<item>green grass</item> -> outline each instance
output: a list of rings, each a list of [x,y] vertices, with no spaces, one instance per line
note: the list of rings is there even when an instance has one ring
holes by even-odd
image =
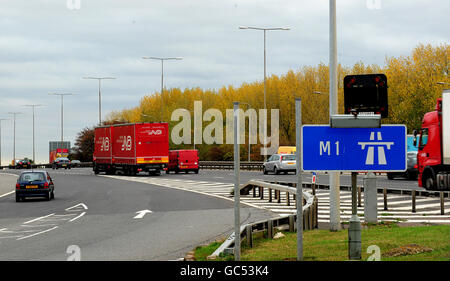
[[[366,253],[367,249],[370,245],[377,245],[381,251],[381,261],[450,261],[450,225],[429,226],[401,227],[394,223],[381,223],[377,225],[369,225],[363,228],[361,233],[362,239],[361,247],[362,251],[362,260],[366,260],[371,254]],[[314,230],[310,231],[304,231],[303,240],[303,246],[304,260],[309,261],[343,261],[348,260],[348,231],[344,230],[333,232],[326,230]],[[247,247],[245,241],[242,244],[241,260],[252,261],[271,261],[296,260],[296,233],[284,233],[286,237],[276,240],[272,240],[261,237],[254,239],[254,248]],[[433,251],[411,255],[407,255],[396,257],[389,257],[384,255],[392,249],[411,244],[415,244],[433,249]],[[220,244],[218,241],[205,247],[197,247],[195,256],[196,260],[205,260]],[[217,260],[234,260],[229,256],[227,257],[221,257]]]

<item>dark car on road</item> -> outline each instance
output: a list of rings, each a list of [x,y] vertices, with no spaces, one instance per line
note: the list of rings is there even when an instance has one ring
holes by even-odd
[[[31,167],[31,161],[27,159],[21,159],[23,160],[19,160],[16,164],[16,169],[30,169]]]
[[[17,181],[16,186],[15,192],[16,198],[16,203],[27,197],[43,197],[48,201],[54,198],[54,184],[52,179],[47,171],[26,171],[22,172]]]
[[[64,157],[60,157],[60,158],[55,159],[53,163],[52,164],[52,169],[57,169],[61,168],[70,169],[71,167],[71,163],[69,159]]]
[[[404,172],[388,172],[387,175],[388,179],[392,180],[396,177],[402,177],[411,180],[417,180],[418,175],[417,156],[418,151],[408,151],[407,154],[407,170]]]

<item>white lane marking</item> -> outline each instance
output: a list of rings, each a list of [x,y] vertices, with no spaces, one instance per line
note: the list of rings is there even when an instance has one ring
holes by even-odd
[[[170,188],[179,190],[187,192],[191,192],[199,194],[218,198],[233,202],[234,202],[234,199],[210,193],[203,192],[191,189],[181,188],[183,187],[178,187],[170,185],[164,185],[154,182],[144,182],[148,184],[152,184],[158,186],[165,186]],[[127,181],[134,181],[129,177],[122,177],[105,175],[101,175],[102,177],[106,177],[116,179]],[[268,210],[250,203],[244,202],[241,201],[240,204],[259,209],[264,210]]]
[[[15,193],[15,191],[13,191],[0,195],[0,198],[5,197],[13,193]]]
[[[147,213],[152,213],[152,211],[148,210],[140,210],[142,211],[138,211],[135,213],[139,214],[135,216],[134,219],[140,219],[144,217]]]
[[[40,232],[35,233],[31,235],[22,237],[17,239],[18,240],[22,240],[28,238],[44,233],[48,232],[57,228],[59,227],[57,226],[54,227],[50,229],[45,230]]]
[[[51,216],[55,214],[53,213],[48,215],[40,217],[39,217],[35,219],[28,221],[23,224],[26,224],[31,223],[37,221]]]
[[[71,211],[73,209],[80,207],[84,208],[86,211],[88,208],[84,203],[80,203],[76,205],[65,209],[65,211]]]
[[[82,213],[76,217],[68,221],[71,222],[72,222],[81,217],[85,215],[87,213],[85,212]]]

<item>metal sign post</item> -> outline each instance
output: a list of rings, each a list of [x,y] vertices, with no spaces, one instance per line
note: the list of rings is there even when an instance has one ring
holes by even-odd
[[[352,214],[351,218],[349,222],[348,239],[348,252],[350,260],[361,260],[361,225],[360,220],[357,214],[357,172],[352,172],[351,176],[352,186]]]
[[[239,102],[234,102],[234,147],[234,217],[235,225],[234,229],[235,239],[234,245],[235,245],[234,255],[235,257],[235,262],[240,260],[240,212],[239,206],[240,202],[240,191],[239,187],[240,183],[240,161],[239,138]]]
[[[301,101],[300,97],[295,99],[296,123],[296,160],[297,190],[296,197],[297,205],[296,203],[297,211],[297,220],[296,224],[297,228],[297,260],[299,261],[303,260],[303,205],[302,182],[302,164],[301,160],[302,142],[302,133],[301,126],[302,128],[301,109]]]

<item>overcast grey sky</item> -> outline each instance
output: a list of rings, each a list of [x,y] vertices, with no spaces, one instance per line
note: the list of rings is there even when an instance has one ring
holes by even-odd
[[[45,104],[45,107],[36,108],[36,162],[48,162],[48,141],[60,140],[60,98],[47,95],[52,92],[77,94],[64,99],[64,139],[73,143],[79,130],[98,123],[98,83],[93,80],[82,80],[83,76],[115,76],[118,80],[107,80],[102,85],[102,116],[106,116],[108,112],[136,106],[143,95],[160,90],[161,65],[158,61],[142,60],[141,56],[184,57],[181,61],[165,62],[165,87],[197,87],[215,89],[228,85],[238,86],[242,83],[263,80],[263,32],[251,30],[239,30],[238,26],[291,27],[291,31],[273,31],[267,33],[267,74],[281,75],[290,70],[296,70],[306,65],[328,64],[329,13],[327,0],[108,0],[80,0],[80,8],[69,4],[78,0],[0,0],[0,118],[7,118],[11,120],[2,122],[2,164],[10,163],[13,156],[13,124],[10,111],[23,112],[16,120],[16,158],[32,157],[32,118],[31,109],[22,105],[33,103]],[[384,65],[386,56],[408,55],[418,43],[448,44],[450,36],[450,5],[448,0],[337,0],[338,44],[339,63],[350,66],[359,61]]]

